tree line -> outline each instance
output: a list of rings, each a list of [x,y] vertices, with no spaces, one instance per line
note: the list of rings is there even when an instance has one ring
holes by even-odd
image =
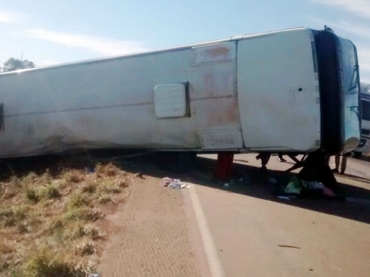
[[[24,59],[26,60],[22,60],[16,59],[12,57],[13,58],[9,58],[4,64],[3,62],[3,66],[1,69],[2,72],[7,72],[14,71],[20,69],[35,68],[36,65],[31,61]]]

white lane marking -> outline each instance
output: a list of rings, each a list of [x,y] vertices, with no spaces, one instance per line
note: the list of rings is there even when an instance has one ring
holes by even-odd
[[[201,234],[203,245],[207,258],[212,277],[224,277],[224,273],[216,251],[215,245],[208,227],[203,210],[200,203],[199,199],[195,190],[195,185],[191,183],[191,189],[189,189],[190,197],[197,221],[199,230]]]

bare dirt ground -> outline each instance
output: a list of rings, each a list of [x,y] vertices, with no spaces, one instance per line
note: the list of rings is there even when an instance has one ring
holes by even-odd
[[[108,218],[114,230],[102,255],[98,272],[103,276],[117,277],[124,276],[201,276],[201,268],[197,260],[197,250],[192,235],[187,209],[182,191],[162,187],[159,178],[145,176],[144,179],[137,178],[131,188],[131,194],[126,204],[119,209],[116,213]]]

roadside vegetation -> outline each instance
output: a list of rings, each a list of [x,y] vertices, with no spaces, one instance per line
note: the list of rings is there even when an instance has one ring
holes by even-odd
[[[119,203],[123,202],[128,193],[128,187],[132,176],[128,173],[122,171],[111,163],[103,165],[98,163],[92,170],[82,169],[70,169],[62,170],[54,176],[47,169],[43,174],[29,173],[23,176],[15,175],[0,183],[0,276],[40,277],[63,276],[84,276],[88,273],[94,272],[94,260],[91,258],[97,255],[97,246],[107,237],[104,228],[104,215],[108,213]]]

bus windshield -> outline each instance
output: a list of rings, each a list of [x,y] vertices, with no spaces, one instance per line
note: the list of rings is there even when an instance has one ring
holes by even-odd
[[[352,42],[346,39],[338,38],[339,42],[341,79],[341,88],[343,92],[344,108],[344,135],[345,143],[344,150],[345,152],[350,151],[356,148],[359,142],[358,139],[360,135],[360,111],[359,107],[360,101],[359,95],[360,91],[359,87],[358,68],[356,49]]]

